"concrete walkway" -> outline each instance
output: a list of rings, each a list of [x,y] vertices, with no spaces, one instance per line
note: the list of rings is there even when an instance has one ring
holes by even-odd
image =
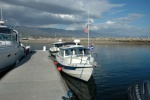
[[[60,74],[57,70],[52,60],[48,58],[49,54],[48,51],[36,51],[31,57],[31,54],[30,54],[19,63],[20,65],[12,70],[0,80],[0,100],[62,100],[62,98],[61,97],[66,95],[67,94],[67,90],[64,85],[63,81]]]

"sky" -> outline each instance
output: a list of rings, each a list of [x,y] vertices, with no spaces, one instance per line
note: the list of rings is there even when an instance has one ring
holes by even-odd
[[[115,36],[120,35],[131,37],[150,37],[150,0],[0,0],[0,5],[2,6],[3,10],[3,19],[6,20],[8,25],[15,25],[32,27],[43,28],[53,28],[69,30],[84,30],[87,25],[88,20],[90,24],[89,26],[89,30],[97,32],[100,36],[103,33],[107,33],[111,34]]]

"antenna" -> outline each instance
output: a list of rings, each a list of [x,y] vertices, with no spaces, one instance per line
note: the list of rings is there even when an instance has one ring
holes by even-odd
[[[2,9],[2,5],[1,7],[1,20],[3,20],[3,16]]]
[[[16,21],[14,28],[12,29],[16,29],[15,28],[18,23]]]
[[[1,15],[0,26],[5,24],[5,21],[3,19],[2,6],[1,7]]]

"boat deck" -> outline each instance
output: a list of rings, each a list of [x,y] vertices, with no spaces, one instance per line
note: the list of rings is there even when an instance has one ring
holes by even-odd
[[[64,82],[61,77],[60,73],[57,70],[52,60],[48,57],[49,55],[48,51],[44,51],[38,50],[33,53],[30,54],[26,57],[12,70],[5,75],[0,81],[0,100],[62,100],[62,96],[65,96],[67,93],[67,89]]]

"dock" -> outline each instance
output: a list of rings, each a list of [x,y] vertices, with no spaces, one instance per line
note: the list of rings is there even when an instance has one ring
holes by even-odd
[[[64,82],[54,63],[49,57],[49,53],[48,51],[36,50],[35,52],[28,55],[14,68],[3,77],[0,81],[0,100],[62,100],[62,96],[66,96],[67,92],[67,89]]]

